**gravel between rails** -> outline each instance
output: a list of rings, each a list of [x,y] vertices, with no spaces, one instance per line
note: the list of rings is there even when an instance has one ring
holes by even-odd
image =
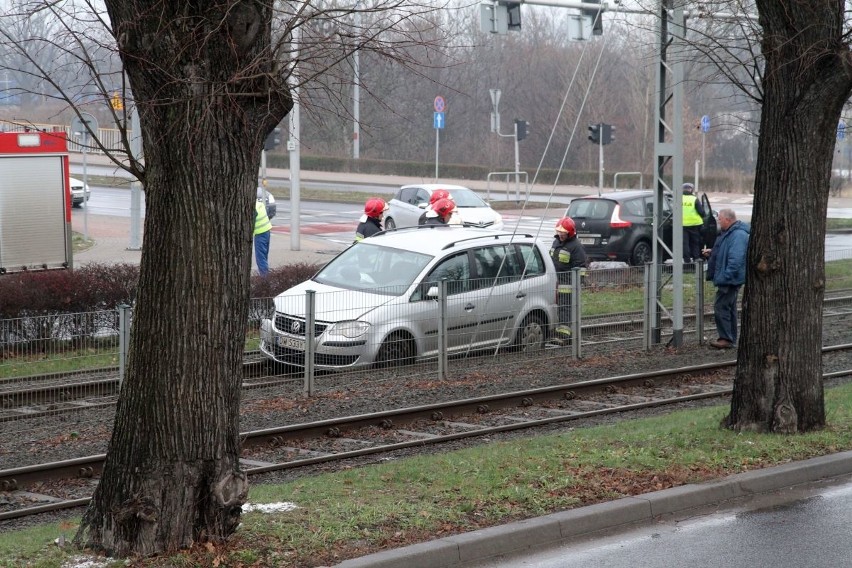
[[[584,347],[584,359],[572,360],[566,350],[548,350],[543,357],[482,357],[450,362],[450,379],[439,381],[431,365],[418,375],[407,368],[400,377],[393,371],[372,371],[356,378],[333,375],[318,378],[317,383],[322,390],[310,398],[302,396],[300,382],[274,391],[252,390],[245,393],[242,408],[241,430],[246,431],[405,407],[620,375],[732,360],[737,356],[734,350],[717,350],[688,338],[687,344],[679,348],[658,346],[646,352],[635,342],[626,348],[612,344]],[[27,425],[26,430],[0,436],[0,468],[6,469],[106,452],[113,409],[97,409],[83,413],[44,417]],[[465,440],[438,446],[424,446],[400,450],[390,455],[374,456],[266,474],[252,478],[253,483],[277,483],[325,472],[413,455],[437,453],[490,442],[531,436],[530,430]],[[544,434],[669,412],[671,408],[642,410],[625,415],[611,415],[562,424],[553,424],[536,430],[534,434]],[[825,345],[852,343],[851,316],[825,318],[823,340]],[[0,522],[1,531],[79,516],[83,509],[71,510]],[[842,351],[826,355],[823,372],[852,369],[852,351]],[[719,404],[713,400],[687,403],[678,406],[684,408]],[[11,429],[15,423],[0,423],[2,431]]]

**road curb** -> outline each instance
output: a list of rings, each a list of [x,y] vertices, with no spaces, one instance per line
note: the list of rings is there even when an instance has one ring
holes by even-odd
[[[557,513],[390,550],[344,561],[336,565],[341,568],[450,568],[500,555],[513,554],[559,544],[563,541],[607,529],[651,521],[663,515],[682,513],[696,508],[852,473],[852,452],[843,452],[768,468],[732,475],[720,480],[682,486]]]

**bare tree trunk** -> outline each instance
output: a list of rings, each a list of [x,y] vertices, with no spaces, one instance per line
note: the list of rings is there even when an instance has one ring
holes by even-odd
[[[260,149],[264,137],[293,106],[269,58],[271,11],[266,6],[236,2],[164,3],[147,13],[148,2],[107,0],[108,11],[140,112],[144,142],[146,207],[145,237],[126,379],[121,390],[112,437],[102,478],[75,539],[78,544],[118,556],[152,554],[177,550],[199,541],[221,541],[236,529],[249,484],[239,465],[238,424],[243,351],[248,308],[253,217]]]
[[[731,410],[723,423],[731,429],[780,432],[804,432],[824,427],[825,421],[822,380],[822,307],[825,285],[824,240],[831,167],[836,129],[844,103],[850,95],[849,50],[842,38],[843,1],[787,0],[757,0],[763,32],[763,51],[766,61],[763,86],[764,95],[755,185],[755,195],[744,298],[743,322]]]

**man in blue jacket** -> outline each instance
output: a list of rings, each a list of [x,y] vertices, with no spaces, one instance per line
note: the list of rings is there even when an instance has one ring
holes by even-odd
[[[705,256],[709,255],[706,279],[714,283],[717,288],[714,305],[714,314],[717,330],[718,338],[709,344],[716,349],[734,348],[737,341],[737,300],[739,289],[745,283],[746,267],[746,255],[750,231],[746,224],[737,220],[735,212],[730,209],[721,209],[718,215],[718,222],[722,232],[717,238],[712,249],[703,251]]]

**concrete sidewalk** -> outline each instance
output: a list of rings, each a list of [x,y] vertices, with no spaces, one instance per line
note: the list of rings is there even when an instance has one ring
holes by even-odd
[[[462,567],[500,555],[521,555],[526,551],[532,552],[596,532],[629,527],[633,525],[653,522],[664,516],[686,518],[698,508],[830,478],[852,474],[852,451],[835,454],[734,475],[712,482],[688,485],[622,499],[448,537],[345,561],[337,565],[341,568],[442,568]]]

